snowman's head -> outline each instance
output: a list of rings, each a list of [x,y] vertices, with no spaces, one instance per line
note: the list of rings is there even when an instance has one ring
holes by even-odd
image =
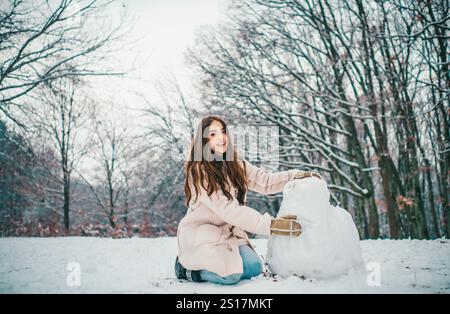
[[[325,180],[314,177],[308,177],[306,178],[290,180],[285,186],[283,190],[283,200],[279,215],[285,212],[296,214],[301,219],[306,219],[312,221],[318,219],[323,216],[330,206],[330,193]]]

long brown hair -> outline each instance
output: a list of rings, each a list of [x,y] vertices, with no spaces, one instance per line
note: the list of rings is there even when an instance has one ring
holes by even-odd
[[[210,115],[203,118],[199,124],[194,138],[184,167],[185,175],[185,179],[184,190],[186,199],[185,204],[187,207],[193,196],[191,189],[192,185],[195,190],[195,201],[196,201],[200,190],[200,186],[207,191],[208,196],[221,189],[229,201],[233,198],[230,192],[230,186],[227,177],[230,180],[232,185],[237,189],[237,193],[236,197],[240,205],[246,205],[245,198],[247,190],[247,181],[244,162],[238,162],[243,158],[237,152],[232,142],[225,122],[220,117]],[[227,139],[227,150],[221,155],[214,154],[210,149],[208,135],[209,128],[213,121],[219,122],[222,126],[225,132]]]

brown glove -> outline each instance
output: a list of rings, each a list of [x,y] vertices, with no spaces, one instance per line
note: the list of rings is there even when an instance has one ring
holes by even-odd
[[[272,219],[271,228],[270,227],[271,233],[271,235],[298,236],[297,237],[302,233],[301,225],[296,221],[297,217],[296,215],[285,215],[278,218],[276,218]]]
[[[319,173],[308,171],[299,171],[299,172],[295,174],[294,179],[300,179],[310,177],[316,177],[320,179],[322,179],[322,178]]]

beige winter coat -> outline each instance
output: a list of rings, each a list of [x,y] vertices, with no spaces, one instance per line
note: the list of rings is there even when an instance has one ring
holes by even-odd
[[[269,236],[272,217],[267,213],[261,214],[254,209],[247,206],[241,206],[235,197],[230,202],[222,191],[214,193],[209,197],[204,189],[200,188],[200,193],[196,201],[191,201],[185,217],[180,221],[177,232],[178,246],[178,255],[181,263],[186,269],[197,270],[205,269],[223,276],[238,273],[243,273],[243,265],[238,248],[242,243],[255,247],[250,241],[246,232]],[[245,160],[240,162],[245,162],[249,190],[255,191],[264,194],[280,193],[285,185],[299,170],[291,170],[274,173],[267,173]],[[230,183],[232,195],[236,195],[236,190]]]

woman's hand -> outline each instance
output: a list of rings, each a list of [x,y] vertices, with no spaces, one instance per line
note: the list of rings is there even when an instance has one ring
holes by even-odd
[[[294,179],[300,179],[310,177],[316,177],[320,179],[323,179],[319,173],[310,171],[299,171],[296,175],[295,173]]]
[[[297,220],[297,216],[295,215],[285,215],[278,218],[276,218],[272,219],[270,230],[271,235],[275,235],[294,236],[298,237],[302,232],[301,226]]]

